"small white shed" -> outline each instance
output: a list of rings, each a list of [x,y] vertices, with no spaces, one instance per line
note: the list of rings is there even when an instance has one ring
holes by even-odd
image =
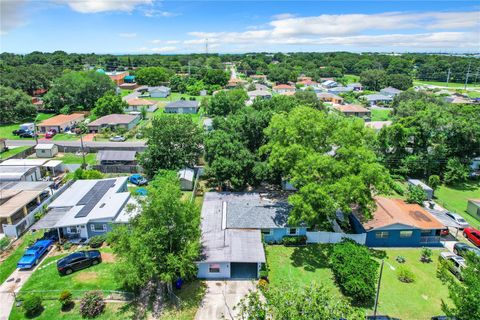
[[[193,169],[189,168],[185,168],[179,171],[178,172],[178,176],[180,180],[180,186],[181,190],[185,191],[189,191],[193,190],[195,177],[195,173]]]
[[[51,158],[55,157],[58,153],[58,149],[57,145],[53,144],[38,144],[35,146],[36,156],[39,158]]]

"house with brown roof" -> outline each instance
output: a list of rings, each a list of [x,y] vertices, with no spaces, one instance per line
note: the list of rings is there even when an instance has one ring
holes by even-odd
[[[135,98],[127,100],[128,108],[123,109],[125,112],[136,111],[141,111],[143,107],[144,108],[149,112],[153,112],[157,110],[157,104],[155,101],[138,98]]]
[[[124,72],[114,71],[112,72],[108,72],[104,73],[117,85],[120,85],[124,83],[127,76],[129,76],[129,72],[123,71]]]
[[[400,199],[396,199],[381,197],[375,197],[376,209],[373,213],[370,219],[364,216],[360,208],[355,208],[350,216],[350,220],[354,230],[358,233],[366,233],[366,245],[370,247],[411,247],[434,246],[441,246],[440,237],[441,233],[446,227],[424,208],[417,204],[409,204]]]
[[[318,93],[317,96],[318,99],[324,102],[328,102],[334,104],[339,104],[343,103],[344,99],[341,97],[331,93],[325,92],[321,92],[323,93]]]
[[[287,92],[292,92],[294,93],[296,91],[296,87],[291,85],[285,84],[281,84],[277,85],[272,88],[274,92],[275,92],[279,94],[283,94]]]
[[[371,113],[370,110],[367,109],[360,105],[350,104],[346,105],[337,105],[333,108],[342,113],[346,116],[354,116],[362,118],[366,117],[370,117]]]
[[[137,125],[140,120],[140,115],[120,114],[111,114],[99,118],[92,122],[88,124],[88,128],[89,132],[94,133],[99,133],[102,129],[109,128],[114,129],[123,128],[127,130],[131,130]]]
[[[57,133],[65,131],[66,128],[70,128],[75,125],[81,122],[85,119],[84,114],[77,113],[67,115],[61,114],[45,120],[41,122],[41,123],[37,125],[37,130],[43,133],[47,132],[53,129],[57,131]]]

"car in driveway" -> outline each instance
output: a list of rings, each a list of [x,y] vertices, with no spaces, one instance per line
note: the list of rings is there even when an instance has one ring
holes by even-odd
[[[109,141],[114,142],[123,142],[127,139],[122,136],[113,136],[115,137],[111,137],[109,140]]]
[[[50,129],[52,130],[47,131],[45,135],[45,138],[49,139],[54,137],[57,133],[58,132],[54,129]]]
[[[465,229],[463,228],[467,228],[470,226],[466,220],[463,217],[456,213],[452,212],[446,212],[445,215],[459,225],[461,230]]]
[[[62,275],[69,275],[75,271],[83,269],[92,266],[96,265],[102,262],[101,253],[97,250],[89,250],[87,251],[81,251],[75,252],[57,261],[57,268],[58,272]]]
[[[19,135],[24,133],[28,131],[24,129],[16,129],[18,130],[13,130],[12,133],[14,135]]]
[[[464,229],[463,233],[464,237],[470,241],[478,247],[480,247],[480,230],[473,228],[469,227],[471,228],[468,228]]]
[[[466,262],[464,258],[453,253],[449,252],[441,252],[440,254],[440,258],[448,263],[448,267],[451,272],[459,279],[461,280],[462,278],[462,270],[467,267],[466,266]]]
[[[38,135],[31,131],[26,131],[24,132],[19,134],[19,137],[24,138],[33,138],[37,136],[38,136]]]
[[[20,259],[17,264],[17,268],[22,269],[28,269],[33,267],[37,264],[40,259],[48,250],[54,241],[49,239],[44,240],[39,240],[35,242],[32,246],[28,248]]]
[[[453,252],[458,255],[463,257],[469,253],[467,252],[471,252],[475,254],[479,257],[480,257],[480,249],[478,248],[473,247],[465,243],[459,242],[457,244],[456,242],[453,248]]]
[[[128,179],[129,182],[138,186],[142,186],[147,184],[148,182],[148,180],[146,178],[139,174],[132,174]]]

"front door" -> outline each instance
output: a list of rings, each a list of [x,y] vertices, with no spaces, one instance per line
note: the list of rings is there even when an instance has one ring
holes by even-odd
[[[83,226],[80,226],[80,238],[85,239],[89,238],[88,237],[88,234],[87,229],[85,225],[81,225]]]

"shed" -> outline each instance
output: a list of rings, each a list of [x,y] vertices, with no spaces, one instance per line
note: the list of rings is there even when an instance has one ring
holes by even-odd
[[[433,198],[433,189],[421,181],[417,179],[408,179],[408,183],[411,185],[416,186],[418,186],[424,190],[425,194],[427,199],[430,200]]]
[[[39,158],[51,158],[55,157],[58,153],[58,148],[56,144],[37,144],[34,149],[35,149],[36,155]]]
[[[184,168],[177,173],[180,180],[180,184],[181,190],[188,191],[193,189],[195,177],[195,173],[193,169],[189,168]]]
[[[473,216],[477,218],[480,218],[480,199],[469,199],[467,205],[467,212]]]
[[[97,155],[97,160],[100,165],[135,165],[136,163],[135,159],[136,155],[136,151],[118,150],[100,150]]]

